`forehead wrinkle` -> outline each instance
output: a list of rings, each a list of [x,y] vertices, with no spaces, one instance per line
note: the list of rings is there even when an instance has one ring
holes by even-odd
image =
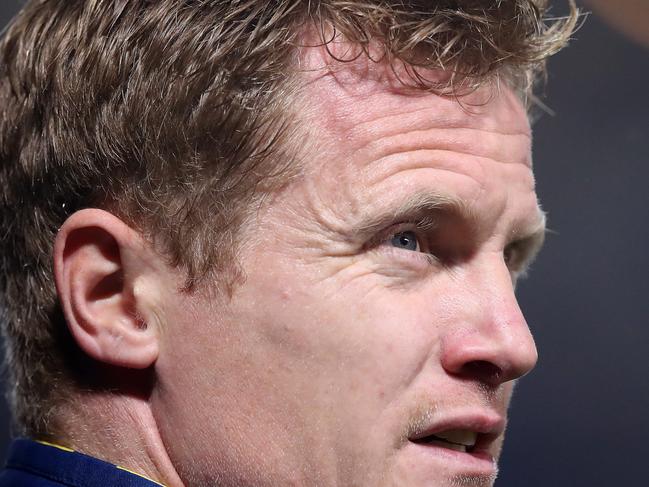
[[[528,124],[519,128],[505,128],[504,124],[497,123],[491,124],[484,123],[484,118],[476,116],[458,116],[458,111],[463,114],[462,110],[451,110],[452,106],[446,110],[435,107],[426,106],[410,110],[378,115],[378,116],[361,121],[355,122],[349,133],[350,137],[356,134],[371,139],[378,137],[386,137],[403,132],[412,132],[430,129],[464,129],[504,136],[522,136],[531,139],[531,130]],[[385,121],[398,118],[399,124],[386,124]]]
[[[522,163],[531,167],[531,135],[528,125],[518,130],[506,130],[499,126],[487,127],[465,122],[466,120],[455,120],[444,117],[438,117],[438,113],[429,108],[414,111],[415,117],[395,115],[382,116],[377,120],[363,122],[350,129],[347,134],[347,139],[355,142],[355,151],[367,153],[370,159],[412,148],[446,149],[469,155],[476,155],[506,162]],[[433,112],[434,116],[427,116],[429,112]]]
[[[367,99],[359,101],[358,105],[347,99],[339,106],[340,100],[327,94],[332,103],[322,100],[314,102],[322,105],[322,117],[315,118],[310,125],[333,135],[328,146],[321,148],[344,156],[345,160],[366,161],[370,164],[381,158],[409,148],[425,148],[454,150],[461,154],[481,156],[505,162],[518,163],[531,167],[531,136],[526,117],[519,120],[518,127],[507,128],[496,120],[489,128],[479,121],[486,117],[466,116],[457,103],[435,97],[442,105],[409,108],[408,104],[386,115],[383,109],[375,119],[368,119],[365,107],[369,104]],[[314,135],[318,138],[318,131],[314,131]]]
[[[404,177],[399,181],[399,185],[407,184],[412,185],[413,181],[420,182],[426,179],[430,180],[430,184],[434,184],[440,176],[456,176],[469,180],[473,188],[462,185],[463,193],[470,193],[470,199],[478,199],[483,187],[485,161],[492,161],[476,156],[467,157],[453,151],[433,150],[420,150],[418,151],[404,152],[371,161],[361,167],[361,172],[366,179],[367,187],[379,189],[385,191],[385,186],[391,178]],[[418,177],[413,178],[411,173],[419,171]],[[444,186],[449,182],[443,182]]]
[[[530,138],[526,137],[522,140],[511,140],[512,137],[520,137],[520,135],[496,135],[490,132],[479,131],[475,134],[476,129],[429,129],[402,133],[378,139],[371,139],[356,150],[367,157],[368,161],[379,161],[399,154],[428,153],[432,156],[436,153],[450,153],[495,161],[507,164],[520,164],[532,168]],[[505,141],[500,139],[507,136]]]
[[[385,86],[359,79],[357,85],[371,85],[351,91],[347,89],[343,90],[335,83],[331,83],[328,76],[323,76],[306,86],[304,92],[307,96],[307,100],[318,108],[318,115],[326,114],[327,128],[348,140],[355,135],[362,135],[366,131],[371,138],[373,126],[384,127],[386,118],[397,118],[402,122],[400,130],[420,128],[424,121],[429,120],[436,126],[442,128],[467,127],[511,134],[529,134],[531,130],[526,112],[516,97],[506,88],[499,90],[497,96],[493,96],[484,89],[460,99],[445,97],[425,92],[409,93],[395,93]],[[485,96],[488,100],[476,101]]]

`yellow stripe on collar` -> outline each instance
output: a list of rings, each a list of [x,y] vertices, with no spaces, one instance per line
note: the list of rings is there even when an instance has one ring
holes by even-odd
[[[118,466],[115,467],[119,469],[147,480],[158,485],[162,487],[166,487],[162,484],[150,478],[138,473],[124,467]]]
[[[67,447],[41,440],[36,440],[37,442],[41,444],[59,449],[68,452],[74,452],[74,450]]]

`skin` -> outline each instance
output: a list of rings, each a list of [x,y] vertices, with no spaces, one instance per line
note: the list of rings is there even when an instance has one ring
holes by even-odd
[[[314,101],[313,133],[319,134],[317,147],[299,179],[265,205],[242,242],[241,262],[247,278],[229,303],[206,300],[169,300],[162,312],[169,323],[156,367],[161,381],[153,399],[163,438],[182,478],[207,485],[307,485],[424,486],[491,485],[496,469],[478,467],[441,449],[423,447],[406,440],[411,425],[453,417],[504,419],[515,379],[530,371],[537,359],[534,343],[514,295],[513,280],[517,271],[505,264],[505,247],[524,239],[523,261],[531,256],[543,232],[543,218],[537,204],[530,161],[530,130],[523,107],[507,89],[469,114],[453,100],[390,89],[380,80],[352,81],[337,73],[312,80],[305,95]],[[390,238],[403,230],[417,230],[421,251],[395,249]],[[433,228],[421,230],[409,221],[421,217],[434,220]],[[489,95],[481,91],[466,102],[483,102]],[[424,204],[412,214],[396,215],[398,210]],[[490,453],[497,458],[502,436],[490,446]]]
[[[201,292],[190,295],[178,291],[183,278],[145,245],[140,235],[100,209],[74,215],[59,232],[55,254],[57,286],[71,330],[80,346],[96,360],[114,366],[154,370],[156,382],[143,398],[102,397],[104,422],[113,422],[114,450],[104,450],[91,434],[71,440],[88,452],[134,468],[169,485],[263,486],[267,485],[437,487],[493,485],[514,381],[532,369],[538,354],[514,293],[515,280],[541,245],[545,222],[535,194],[530,152],[530,129],[524,108],[508,88],[484,88],[458,101],[402,88],[386,69],[363,67],[306,74],[301,127],[307,127],[301,175],[266,201],[240,236],[239,259],[246,278],[228,299],[220,293]],[[435,429],[458,428],[487,431],[480,456],[414,442],[415,437]],[[403,232],[417,241],[413,251],[399,245]],[[102,281],[103,293],[87,292]],[[107,276],[119,276],[106,287]],[[122,457],[120,445],[131,445]],[[92,425],[92,413],[83,421]]]

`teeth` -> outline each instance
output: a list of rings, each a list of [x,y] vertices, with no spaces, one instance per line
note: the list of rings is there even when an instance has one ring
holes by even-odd
[[[426,444],[439,446],[444,448],[453,450],[466,453],[467,447],[464,445],[452,443],[442,440],[434,440],[434,439],[427,442]]]
[[[477,433],[467,430],[461,430],[449,430],[437,433],[436,432],[434,436],[450,442],[454,444],[463,446],[468,447],[472,447],[475,445],[477,438]]]

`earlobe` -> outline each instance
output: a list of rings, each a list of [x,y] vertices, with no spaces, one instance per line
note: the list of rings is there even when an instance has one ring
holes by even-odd
[[[112,214],[98,209],[85,209],[71,215],[61,228],[57,236],[54,248],[54,271],[58,296],[70,331],[78,345],[86,354],[98,361],[115,366],[140,369],[149,367],[156,361],[158,354],[158,323],[147,321],[146,316],[152,316],[147,308],[152,299],[146,294],[156,292],[153,286],[143,286],[141,282],[152,282],[147,275],[151,272],[142,238],[138,233]]]

